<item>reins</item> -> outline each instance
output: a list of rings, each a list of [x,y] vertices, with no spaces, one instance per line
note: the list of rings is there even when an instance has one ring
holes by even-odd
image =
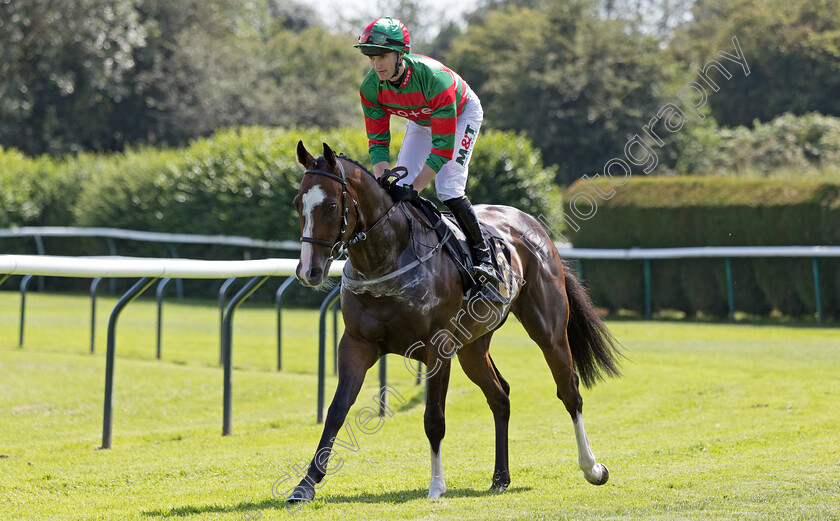
[[[417,267],[432,258],[440,249],[451,234],[451,230],[447,229],[446,236],[428,252],[422,257],[418,257],[410,263],[384,275],[373,279],[353,279],[348,273],[348,266],[352,266],[349,261],[346,263],[342,273],[342,285],[352,291],[355,288],[370,286],[384,282],[399,276]]]

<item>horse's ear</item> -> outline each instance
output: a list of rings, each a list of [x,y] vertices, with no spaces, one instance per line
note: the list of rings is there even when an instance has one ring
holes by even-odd
[[[315,161],[314,157],[306,150],[304,145],[303,145],[302,141],[299,141],[297,147],[296,153],[298,162],[307,169],[311,168]]]
[[[337,161],[335,152],[325,143],[323,143],[324,151],[323,155],[329,166],[331,170],[335,168]]]

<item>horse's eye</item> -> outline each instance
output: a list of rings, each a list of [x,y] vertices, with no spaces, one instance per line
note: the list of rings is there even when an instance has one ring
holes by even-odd
[[[330,212],[334,212],[337,208],[337,203],[332,203],[330,204],[329,204],[328,208]]]

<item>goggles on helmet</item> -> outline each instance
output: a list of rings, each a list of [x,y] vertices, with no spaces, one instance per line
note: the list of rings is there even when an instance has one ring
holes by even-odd
[[[359,37],[359,44],[366,45],[389,45],[404,46],[404,42],[392,38],[385,32],[377,30],[369,30],[361,33]]]

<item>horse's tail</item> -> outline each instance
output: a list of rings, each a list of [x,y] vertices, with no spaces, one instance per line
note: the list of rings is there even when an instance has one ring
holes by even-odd
[[[588,388],[607,377],[617,377],[622,376],[618,367],[622,355],[619,345],[598,315],[592,302],[583,285],[572,273],[568,266],[564,266],[565,286],[569,304],[569,321],[567,331],[571,351],[578,375],[584,386]]]

